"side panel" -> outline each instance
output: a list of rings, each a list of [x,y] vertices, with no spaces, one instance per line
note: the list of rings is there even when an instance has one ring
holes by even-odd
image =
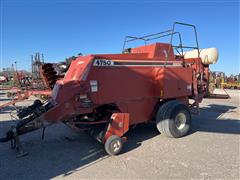
[[[192,68],[174,67],[150,66],[146,67],[136,66],[126,66],[116,67],[112,66],[108,67],[104,66],[92,66],[89,72],[87,80],[88,81],[96,80],[98,83],[98,88],[97,92],[91,92],[91,98],[96,106],[99,105],[113,103],[117,104],[121,111],[121,112],[130,114],[130,124],[149,121],[151,117],[157,102],[158,102],[159,98],[163,99],[189,96],[192,92],[191,88],[192,80]]]
[[[130,68],[125,66],[123,67],[95,67],[93,66],[89,72],[88,81],[94,80],[98,80],[98,91],[91,93],[93,97],[97,97],[97,104],[103,104],[115,102],[119,101],[124,102],[129,100],[133,101],[137,100],[138,101],[144,98],[151,97],[155,96],[154,91],[154,73],[151,68],[147,67]]]
[[[189,96],[192,94],[192,68],[188,68],[176,67],[174,68],[164,68],[162,81],[163,85],[163,97],[164,99]]]

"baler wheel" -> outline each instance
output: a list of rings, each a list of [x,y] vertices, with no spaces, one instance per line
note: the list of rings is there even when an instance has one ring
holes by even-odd
[[[188,107],[185,105],[177,101],[173,100],[165,103],[159,108],[156,118],[156,122],[157,128],[161,134],[163,134],[169,137],[177,138],[185,136],[189,131],[190,130],[191,120],[191,115]]]
[[[105,143],[105,150],[108,154],[112,156],[112,155],[116,155],[120,153],[122,149],[123,145],[122,139],[116,135],[113,135],[109,137]]]

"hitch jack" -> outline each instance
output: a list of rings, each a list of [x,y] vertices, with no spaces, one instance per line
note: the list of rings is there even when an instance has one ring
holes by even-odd
[[[12,149],[16,149],[17,153],[16,158],[21,158],[19,157],[27,156],[28,154],[28,152],[24,151],[22,144],[17,133],[17,130],[15,125],[14,124],[11,128],[13,135],[13,139],[11,141],[11,147]]]

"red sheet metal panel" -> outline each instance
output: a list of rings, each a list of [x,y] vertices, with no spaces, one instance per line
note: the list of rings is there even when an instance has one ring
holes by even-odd
[[[131,58],[132,53],[124,55],[120,54],[110,55],[92,55],[78,58],[72,62],[67,74],[63,80],[57,82],[52,94],[56,103],[63,104],[60,109],[69,111],[64,118],[68,119],[67,114],[72,117],[72,115],[81,114],[81,111],[88,112],[96,107],[106,104],[116,104],[122,113],[130,113],[130,124],[134,124],[150,120],[156,105],[160,99],[164,99],[175,98],[180,99],[192,95],[192,67],[183,67],[181,60],[165,61],[165,53],[163,52],[169,48],[169,44],[163,44],[157,43],[152,45],[132,49],[134,54],[139,53],[138,59]],[[92,108],[82,108],[79,102],[73,101],[82,94],[92,101]],[[71,109],[65,106],[67,101]],[[171,50],[171,54],[173,55],[173,51]]]
[[[104,138],[105,142],[111,135],[116,135],[120,137],[122,137],[129,129],[129,115],[130,117],[129,113],[114,113],[113,115],[112,113],[111,120],[112,120],[110,124],[109,125]]]

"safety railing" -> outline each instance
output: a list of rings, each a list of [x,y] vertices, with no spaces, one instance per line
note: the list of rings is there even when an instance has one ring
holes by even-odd
[[[183,49],[197,49],[198,53],[198,58],[200,55],[199,45],[198,41],[196,28],[194,25],[185,23],[178,22],[174,22],[173,25],[172,29],[164,31],[157,33],[147,35],[140,37],[130,36],[126,36],[124,40],[123,49],[122,49],[124,53],[124,51],[127,43],[134,41],[140,40],[144,41],[144,44],[147,45],[147,42],[165,37],[170,36],[170,40],[169,44],[170,44],[167,54],[166,61],[168,61],[171,48],[174,48],[177,52],[179,55],[184,56],[184,52]],[[196,46],[184,46],[182,42],[182,36],[180,32],[175,31],[176,27],[176,25],[180,25],[185,26],[192,27],[194,31],[195,39]],[[179,43],[179,45],[172,45],[173,41],[173,38],[175,34],[178,35]],[[180,52],[179,50],[180,48]]]

